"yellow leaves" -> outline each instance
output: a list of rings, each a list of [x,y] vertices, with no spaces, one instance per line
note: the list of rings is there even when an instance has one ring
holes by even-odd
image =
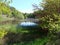
[[[0,28],[0,38],[3,38],[5,34],[6,36],[7,32],[4,28]]]
[[[4,3],[0,3],[0,14],[9,15],[7,16],[11,15],[11,11],[9,7],[10,6],[8,6]]]

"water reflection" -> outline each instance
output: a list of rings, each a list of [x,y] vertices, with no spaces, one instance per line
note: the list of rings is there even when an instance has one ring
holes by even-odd
[[[39,25],[33,22],[23,22],[19,25],[24,26],[34,26]]]

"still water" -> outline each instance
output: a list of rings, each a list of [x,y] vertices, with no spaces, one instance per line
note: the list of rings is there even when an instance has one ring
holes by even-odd
[[[21,22],[20,26],[34,26],[39,25],[33,22]]]

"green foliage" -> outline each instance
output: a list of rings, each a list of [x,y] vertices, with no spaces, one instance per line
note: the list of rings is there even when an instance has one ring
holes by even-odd
[[[6,34],[10,31],[11,32],[15,32],[16,28],[16,25],[8,24],[4,24],[6,25],[0,25],[0,38],[2,38],[6,35],[8,35]]]
[[[7,15],[7,16],[11,15],[11,11],[8,4],[9,3],[13,0],[0,0],[0,15]]]
[[[59,36],[60,32],[58,31],[60,31],[60,5],[59,7],[60,3],[60,0],[43,0],[43,2],[40,6],[44,7],[43,8],[43,10],[38,10],[34,12],[36,13],[34,13],[36,16],[40,21],[39,23],[41,24],[39,24],[41,28],[42,26],[42,29],[48,29],[50,32],[48,37],[49,39],[48,40],[50,41],[46,42],[46,45],[60,45],[59,40],[60,42],[60,34]],[[59,34],[57,34],[58,32],[59,32]]]
[[[48,28],[50,30],[55,30],[56,29],[57,31],[60,25],[60,15],[56,15],[54,13],[52,19],[50,15],[45,17],[40,18],[41,24],[39,25],[43,28]]]
[[[13,17],[19,19],[24,19],[24,18],[23,14],[15,9],[14,7],[11,7],[7,4],[9,3],[13,0],[1,0],[0,3],[0,15],[6,15],[8,17]]]
[[[35,18],[35,15],[31,13],[27,15],[27,18]]]
[[[28,18],[35,18],[35,15],[32,13],[25,13],[23,14],[25,19]]]
[[[48,38],[46,36],[45,38],[37,39],[33,41],[27,42],[23,42],[12,44],[9,45],[45,45],[45,44],[48,40]]]
[[[0,29],[0,38],[2,38],[8,33],[6,31]]]
[[[24,19],[24,17],[22,13],[18,11],[13,7],[11,7],[7,5],[4,3],[0,3],[0,15],[6,15],[6,17],[13,17],[19,19]]]
[[[14,17],[20,19],[24,19],[24,17],[22,13],[18,11],[13,7],[10,7],[10,8],[12,12],[12,17]]]
[[[33,31],[32,32],[31,31],[30,32],[24,29],[23,29],[20,27],[19,28],[16,27],[16,25],[10,25],[9,24],[1,27],[0,27],[0,38],[2,38],[7,35],[7,37],[8,39],[7,39],[8,40],[7,43],[9,43],[9,40],[12,43],[16,42],[15,44],[9,44],[9,45],[50,45],[46,43],[49,43],[49,42],[52,43],[51,45],[54,45],[55,43],[54,42],[56,42],[56,40],[55,40],[58,36],[55,35],[56,33],[55,31],[57,30],[58,31],[60,30],[60,6],[59,5],[60,5],[60,0],[44,0],[44,2],[42,3],[42,6],[44,9],[43,10],[38,10],[38,11],[36,11],[36,13],[33,13],[36,14],[37,17],[39,17],[40,22],[39,22],[40,24],[39,25],[40,27],[45,30],[45,29],[51,30],[52,32],[50,32],[50,35],[48,35],[47,37],[44,37],[44,38],[40,38],[41,36],[40,36],[40,32],[38,32],[36,31],[33,33]],[[24,19],[24,16],[25,16],[25,19],[27,16],[29,19],[30,17],[34,17],[35,15],[33,16],[33,14],[23,14],[15,9],[14,7],[11,7],[5,4],[7,4],[7,1],[9,3],[10,1],[9,0],[3,0],[3,3],[2,0],[1,0],[1,2],[0,2],[0,13],[1,15],[3,14],[4,15],[10,16],[16,18],[16,19]],[[33,41],[32,40],[28,42],[24,42],[25,40],[28,40],[34,38]],[[35,38],[35,37],[40,36],[39,38]],[[1,19],[0,20],[2,20],[2,17],[0,16]],[[19,43],[17,43],[17,40]],[[39,33],[39,35],[37,33]],[[38,35],[36,36],[36,34]],[[25,15],[23,16],[23,15]],[[60,39],[60,37],[59,38]],[[13,39],[11,40],[11,39]],[[23,39],[23,41],[22,40]],[[37,13],[37,14],[36,14]],[[1,25],[0,25],[1,26]],[[38,29],[37,30],[38,30]],[[40,29],[39,29],[40,30]],[[42,33],[42,32],[41,33]],[[12,41],[13,40],[13,41]]]
[[[7,33],[6,29],[4,28],[0,28],[0,38],[3,38]]]
[[[3,15],[7,15],[7,16],[11,15],[11,11],[9,7],[5,4],[4,3],[0,3],[0,14]]]
[[[43,10],[39,10],[35,12],[37,13],[35,13],[38,18],[39,16],[40,22],[40,26],[43,28],[48,28],[50,30],[58,30],[60,27],[60,7],[59,9],[60,5],[59,7],[60,3],[60,0],[43,0],[43,2],[41,6],[43,7]]]

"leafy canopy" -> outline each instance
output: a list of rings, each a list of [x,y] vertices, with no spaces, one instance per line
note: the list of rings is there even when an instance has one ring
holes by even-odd
[[[50,30],[58,30],[60,27],[60,5],[59,7],[60,3],[60,0],[43,0],[43,1],[41,5],[43,8],[43,10],[39,10],[35,11],[36,18],[37,17],[39,17],[40,21],[40,26],[43,28],[48,28]]]

